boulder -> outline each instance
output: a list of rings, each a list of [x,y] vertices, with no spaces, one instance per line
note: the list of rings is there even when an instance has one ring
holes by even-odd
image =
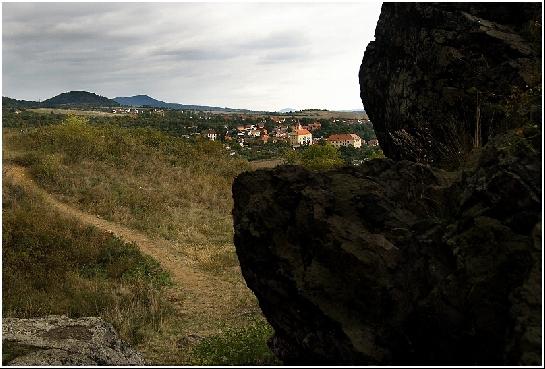
[[[4,318],[2,322],[2,333],[3,365],[37,366],[54,365],[85,365],[89,366],[104,365],[146,365],[142,356],[119,338],[112,325],[97,317],[88,317],[73,319],[64,316],[53,315],[41,318],[24,319],[14,318]]]
[[[291,165],[239,175],[233,183],[235,244],[243,276],[275,332],[269,343],[272,351],[288,365],[542,365],[542,249],[541,200],[542,196],[541,61],[541,3],[384,3],[375,34],[376,40],[368,45],[360,71],[361,97],[387,159],[368,160],[359,167],[346,167],[319,173]]]
[[[541,124],[541,3],[384,3],[375,33],[375,41],[370,42],[365,52],[359,74],[361,97],[367,113],[373,124],[381,147],[386,156],[395,160],[406,159],[445,168],[456,168],[474,147],[482,147],[492,136],[532,122]]]
[[[528,131],[494,138],[462,171],[449,172],[411,161],[372,160],[359,167],[348,167],[321,173],[311,172],[301,167],[287,166],[241,174],[233,184],[235,243],[243,275],[276,333],[270,343],[272,351],[286,364],[326,365],[331,364],[362,365],[539,365],[541,358],[541,165],[541,131]]]

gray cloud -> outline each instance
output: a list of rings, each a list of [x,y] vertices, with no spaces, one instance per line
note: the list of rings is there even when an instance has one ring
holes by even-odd
[[[110,97],[145,93],[163,100],[175,102],[274,110],[286,107],[354,108],[360,106],[357,73],[365,45],[372,39],[380,8],[380,3],[337,4],[169,3],[3,3],[2,21],[3,39],[3,95],[24,99],[44,99],[69,90],[84,89]]]

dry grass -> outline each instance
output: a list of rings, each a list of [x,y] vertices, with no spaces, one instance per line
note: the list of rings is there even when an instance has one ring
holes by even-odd
[[[150,294],[145,299],[122,283],[115,282],[106,289],[116,297],[108,300],[104,316],[114,322],[124,336],[133,336],[139,350],[153,363],[171,365],[205,363],[199,355],[208,349],[198,349],[201,342],[211,342],[212,346],[223,345],[234,337],[242,343],[233,342],[233,347],[255,346],[239,356],[231,350],[231,358],[249,363],[272,362],[271,355],[264,345],[272,331],[262,316],[254,296],[246,287],[241,275],[232,239],[231,184],[237,174],[249,168],[247,162],[230,157],[220,144],[207,141],[191,141],[166,135],[150,129],[128,129],[106,125],[93,127],[80,118],[70,117],[65,123],[31,130],[26,133],[15,130],[4,130],[4,159],[26,167],[38,184],[57,199],[73,207],[143,233],[162,248],[160,254],[168,257],[168,268],[176,269],[177,262],[199,271],[187,275],[198,288],[185,286],[181,274],[163,296]],[[145,307],[155,318],[147,325],[142,311]],[[171,304],[172,311],[163,310],[164,302]],[[84,288],[95,292],[98,288],[91,284]],[[98,301],[92,296],[80,301]],[[208,362],[220,364],[220,358]]]
[[[2,287],[3,295],[3,316],[22,317],[33,317],[54,314],[66,314],[73,317],[88,316],[101,316],[114,325],[124,339],[134,344],[141,342],[152,332],[160,330],[163,320],[171,314],[172,309],[164,299],[164,287],[170,283],[169,278],[156,261],[141,254],[134,245],[127,244],[112,236],[91,227],[86,227],[54,211],[45,204],[42,197],[4,177],[3,192],[3,231],[2,235],[3,279]]]
[[[60,195],[62,199],[90,213],[99,215],[107,219],[145,232],[150,235],[172,240],[185,245],[220,247],[231,244],[232,232],[230,211],[232,204],[230,189],[234,176],[248,167],[243,161],[230,158],[218,143],[205,141],[192,143],[151,130],[141,129],[130,130],[111,126],[96,127],[72,117],[64,124],[37,129],[28,134],[17,136],[8,143],[9,147],[26,153],[16,161],[29,167],[34,177],[50,192]]]
[[[252,170],[263,169],[273,168],[280,165],[284,164],[284,160],[282,159],[265,159],[263,160],[259,160],[251,161],[250,164]]]

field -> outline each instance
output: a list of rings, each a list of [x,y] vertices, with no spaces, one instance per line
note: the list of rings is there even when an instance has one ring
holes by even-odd
[[[82,117],[70,116],[61,124],[25,129],[3,129],[3,172],[4,186],[3,255],[4,259],[3,316],[34,316],[63,313],[71,316],[98,315],[113,323],[123,338],[133,344],[151,364],[180,365],[277,364],[264,342],[274,333],[261,314],[255,298],[245,285],[232,241],[231,184],[237,174],[250,168],[246,161],[230,157],[221,144],[204,140],[191,141],[143,128],[123,128],[107,124],[91,125]]]
[[[257,160],[250,162],[250,165],[251,169],[255,170],[259,169],[272,168],[276,167],[276,166],[284,164],[284,160],[282,159],[265,159],[263,160]]]
[[[35,108],[33,109],[27,109],[30,111],[35,113],[48,114],[52,114],[50,113],[57,114],[73,115],[86,116],[95,116],[108,117],[124,115],[129,115],[127,114],[116,114],[108,112],[99,111],[91,110],[64,109],[48,108]]]

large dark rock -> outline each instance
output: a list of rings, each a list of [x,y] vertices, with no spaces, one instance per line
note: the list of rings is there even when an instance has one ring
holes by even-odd
[[[375,34],[376,40],[367,45],[359,75],[362,99],[367,113],[373,123],[382,149],[387,157],[397,160],[406,159],[451,168],[458,167],[472,148],[484,145],[491,136],[525,124],[529,121],[540,122],[541,115],[541,3],[384,3]]]
[[[233,185],[235,241],[243,275],[276,333],[270,347],[287,364],[411,364],[420,365],[539,364],[541,359],[541,242],[540,201],[541,197],[540,132],[532,130],[496,138],[475,159],[473,165],[457,173],[447,172],[409,161],[373,160],[358,168],[344,168],[324,173],[314,173],[299,167],[287,166],[240,175]]]
[[[300,167],[286,166],[239,175],[233,184],[235,243],[243,275],[275,332],[269,346],[287,364],[428,365],[542,365],[541,319],[541,195],[541,129],[540,18],[541,4],[514,4],[442,3],[402,4],[384,3],[376,34],[376,41],[367,47],[360,73],[363,100],[385,154],[390,158],[366,162],[360,167],[342,168],[322,173],[312,172]]]

